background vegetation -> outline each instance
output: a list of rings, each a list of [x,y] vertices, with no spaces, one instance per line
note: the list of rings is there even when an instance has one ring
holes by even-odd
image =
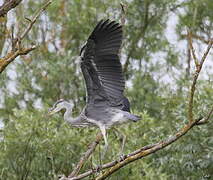
[[[103,18],[109,18],[119,21],[121,16],[120,0],[75,0],[71,1],[61,0],[55,0],[42,15],[31,31],[23,41],[24,45],[39,44],[38,48],[28,55],[18,58],[1,74],[0,83],[0,118],[2,127],[0,131],[0,179],[16,180],[33,179],[39,180],[56,179],[59,174],[69,174],[82,153],[86,150],[89,143],[93,141],[98,131],[97,129],[80,129],[72,128],[63,121],[62,113],[51,117],[46,116],[48,110],[57,99],[62,98],[75,102],[75,115],[81,111],[85,103],[85,94],[84,81],[80,71],[78,55],[81,47],[98,21]],[[125,125],[119,128],[127,137],[124,153],[130,152],[141,146],[157,142],[175,132],[187,122],[187,114],[186,110],[188,93],[194,68],[190,54],[186,34],[187,27],[193,34],[193,40],[198,56],[202,54],[207,40],[212,37],[213,29],[213,0],[188,0],[184,1],[174,0],[132,0],[123,2],[127,7],[125,16],[126,20],[124,27],[124,40],[121,59],[123,65],[127,88],[126,92],[131,102],[133,112],[144,116],[141,122]],[[127,166],[111,176],[111,179],[177,180],[181,179],[194,180],[213,179],[213,135],[212,130],[213,126],[211,117],[209,124],[195,128],[181,140],[161,151]],[[10,50],[11,42],[10,34],[14,28],[14,34],[20,34],[26,26],[26,17],[31,17],[45,1],[24,0],[20,5],[8,13],[7,18],[0,18],[0,54],[5,54]],[[195,116],[198,117],[206,113],[213,103],[213,88],[212,53],[210,53],[197,85],[197,93],[195,97]],[[109,141],[110,147],[104,163],[118,157],[121,139],[113,129],[109,131]],[[102,143],[87,163],[84,169],[100,164],[99,153],[102,147]]]

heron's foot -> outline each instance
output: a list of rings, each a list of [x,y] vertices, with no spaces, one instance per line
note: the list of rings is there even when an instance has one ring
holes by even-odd
[[[99,173],[101,169],[101,165],[97,165],[97,166],[92,168],[93,173]]]
[[[127,155],[123,154],[120,154],[119,158],[119,162],[124,161],[126,159]]]

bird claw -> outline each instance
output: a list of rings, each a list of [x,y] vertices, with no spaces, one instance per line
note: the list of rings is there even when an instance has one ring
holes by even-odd
[[[93,173],[97,173],[100,172],[101,168],[100,164],[99,166],[98,164],[97,166],[92,168]]]
[[[123,154],[122,153],[119,157],[119,162],[124,161],[126,159],[127,155]]]

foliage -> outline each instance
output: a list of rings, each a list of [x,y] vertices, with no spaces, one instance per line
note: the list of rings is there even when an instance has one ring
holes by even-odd
[[[33,30],[24,41],[25,45],[35,43],[40,47],[29,55],[17,59],[1,74],[0,85],[0,119],[5,125],[0,131],[0,179],[56,179],[59,174],[69,174],[82,153],[86,150],[88,145],[94,138],[98,130],[93,128],[80,129],[72,128],[62,120],[62,113],[51,117],[46,116],[49,107],[59,98],[73,100],[75,107],[75,114],[79,114],[85,103],[85,94],[84,83],[79,66],[79,51],[96,23],[102,18],[107,18],[119,20],[121,13],[119,1],[77,0],[71,1],[55,0],[41,18],[39,22],[33,26]],[[213,2],[209,0],[200,1],[196,0],[191,0],[180,2],[176,0],[134,0],[122,2],[128,6],[126,14],[126,24],[124,28],[124,39],[121,60],[125,68],[125,76],[127,80],[127,94],[131,102],[133,112],[142,115],[143,119],[138,124],[131,123],[118,128],[127,136],[124,154],[128,153],[144,145],[154,143],[176,132],[187,120],[187,98],[191,75],[186,73],[187,59],[187,41],[183,35],[189,27],[193,33],[207,39],[212,36],[212,27],[213,17],[212,12]],[[113,175],[110,179],[143,179],[147,180],[160,179],[187,179],[191,180],[198,179],[211,179],[213,175],[213,150],[212,117],[209,124],[196,128],[180,141],[161,151],[125,167]],[[205,115],[212,105],[213,99],[212,72],[209,72],[207,66],[212,67],[212,54],[210,54],[201,78],[198,82],[195,100],[195,116]],[[16,18],[14,22],[8,17],[7,21],[19,28],[18,32],[25,27],[25,16],[30,17],[44,1],[25,0],[9,15]],[[119,155],[121,143],[120,136],[112,128],[109,132],[109,139],[110,149],[104,162],[108,162]],[[84,170],[101,163],[99,155],[102,148],[102,143],[87,163]],[[5,35],[6,39],[2,53],[7,52],[10,42],[9,37]],[[177,39],[171,42],[170,38],[167,34],[169,27]],[[197,48],[205,46],[204,42],[194,39]],[[176,25],[168,25],[172,17],[176,18]],[[8,24],[8,33],[12,27]],[[179,43],[183,48],[177,48]],[[193,73],[193,65],[190,72]]]

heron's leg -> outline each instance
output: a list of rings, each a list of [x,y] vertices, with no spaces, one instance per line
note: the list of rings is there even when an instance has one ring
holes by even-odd
[[[106,130],[105,126],[100,126],[100,129],[104,139],[105,144],[103,154],[101,155],[101,159],[103,159],[106,153],[108,148],[108,144],[106,134]]]
[[[121,136],[120,137],[122,141],[121,149],[119,154],[121,155],[119,156],[123,156],[123,152],[126,141],[126,135],[120,131],[116,128],[114,128],[115,131],[117,136]]]

